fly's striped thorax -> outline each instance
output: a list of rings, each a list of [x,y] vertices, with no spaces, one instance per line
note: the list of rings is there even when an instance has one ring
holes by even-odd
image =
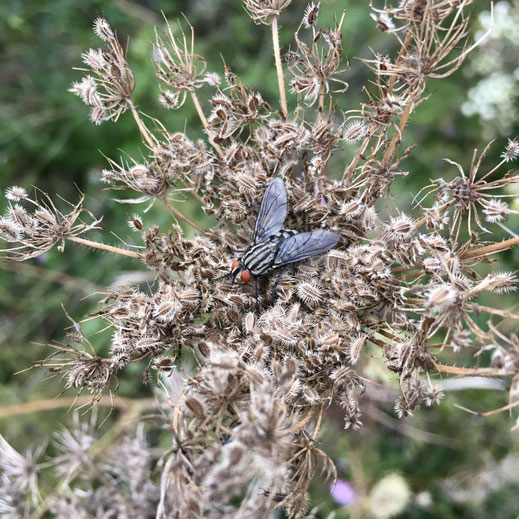
[[[254,245],[240,260],[241,264],[254,276],[261,276],[271,271],[274,262],[281,242],[297,233],[296,231],[288,230],[282,230],[277,233],[265,241]]]
[[[242,257],[240,261],[249,272],[254,276],[260,276],[264,274],[268,271],[274,260],[278,248],[277,244],[269,240],[254,246]]]

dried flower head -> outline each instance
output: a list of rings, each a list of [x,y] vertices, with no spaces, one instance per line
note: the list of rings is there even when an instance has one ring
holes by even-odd
[[[158,118],[149,131],[131,99],[135,79],[114,32],[103,18],[96,19],[94,31],[108,46],[83,53],[86,76],[71,89],[91,107],[93,121],[114,120],[129,108],[146,146],[140,158],[110,159],[100,176],[107,188],[136,194],[119,202],[147,205],[127,221],[142,243],[132,251],[88,240],[82,235],[100,224],[83,206],[83,200],[63,214],[46,195],[33,199],[20,187],[7,190],[8,207],[0,229],[9,246],[2,253],[10,259],[28,259],[69,241],[138,259],[151,271],[153,284],[107,290],[94,317],[112,332],[103,356],[99,355],[76,320],[62,342],[48,345],[53,353],[40,364],[63,379],[66,388],[89,392],[94,403],[112,391],[128,365],[143,366],[143,382],[157,386],[156,418],[168,438],[168,451],[151,450],[142,432],[125,439],[100,462],[96,457],[94,426],[76,423],[55,437],[58,454],[52,462],[58,479],[70,487],[53,501],[53,510],[60,516],[153,517],[268,517],[278,507],[293,518],[305,517],[310,484],[318,466],[329,478],[336,478],[334,465],[318,443],[326,409],[335,406],[349,429],[362,427],[363,396],[372,390],[363,373],[370,358],[375,356],[399,385],[394,410],[399,417],[411,416],[419,407],[439,404],[443,392],[432,382],[435,374],[509,377],[514,388],[519,378],[519,341],[499,325],[503,319],[517,320],[515,312],[487,306],[483,294],[515,291],[518,274],[494,271],[488,257],[519,244],[516,236],[502,240],[503,222],[518,212],[506,200],[519,176],[514,170],[503,174],[500,168],[517,156],[517,141],[510,139],[499,164],[486,167],[485,150],[460,164],[447,160],[448,181],[437,177],[416,196],[412,215],[393,208],[390,190],[396,177],[417,174],[411,163],[409,172],[401,169],[416,147],[402,148],[409,117],[425,102],[429,78],[441,79],[453,73],[473,48],[466,45],[469,1],[401,1],[397,7],[373,8],[376,25],[399,45],[391,57],[377,53],[366,62],[374,77],[363,103],[341,115],[337,108],[338,95],[348,87],[344,77],[350,66],[342,44],[342,18],[330,27],[316,27],[320,4],[311,3],[304,12],[305,31],[295,33],[295,47],[281,59],[278,20],[291,0],[243,0],[255,24],[271,25],[280,107],[246,85],[229,66],[220,75],[206,71],[205,59],[194,52],[194,29],[189,36],[167,24],[163,40],[158,31],[153,51],[157,77],[166,85],[158,100],[168,110],[193,101],[205,138],[195,139],[187,128],[169,131]],[[249,284],[223,277],[251,245],[280,246],[289,239],[280,226],[300,233],[324,228],[341,237],[333,251],[289,263],[280,278],[267,271]],[[255,228],[264,193],[275,177],[283,180],[288,198],[264,241]],[[9,489],[34,478],[36,464],[5,447],[0,467],[10,476]],[[145,229],[143,214],[154,203],[166,206],[172,224],[161,229],[154,221]],[[212,219],[213,228],[205,229],[177,205],[190,199]],[[461,368],[455,363],[459,350],[467,357],[491,351],[489,367]],[[338,175],[342,143],[359,143]],[[497,228],[481,242],[482,221]],[[285,67],[290,74],[291,104],[286,100]],[[191,235],[179,225],[179,220],[196,231]]]
[[[108,44],[104,49],[91,49],[87,52],[82,54],[83,61],[89,69],[78,69],[92,74],[88,74],[79,82],[75,82],[69,91],[79,96],[84,103],[92,107],[90,117],[93,124],[100,124],[106,120],[117,121],[120,115],[133,106],[130,98],[135,86],[135,82],[133,72],[127,63],[125,53],[114,33],[106,20],[102,18],[97,18],[94,23],[94,31],[99,38]]]
[[[273,19],[277,18],[290,4],[292,0],[242,0],[245,8],[254,22],[257,24],[270,25],[273,23]]]

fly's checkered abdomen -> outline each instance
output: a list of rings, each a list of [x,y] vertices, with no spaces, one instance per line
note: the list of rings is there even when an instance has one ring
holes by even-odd
[[[240,261],[249,272],[254,276],[261,276],[270,272],[275,261],[279,246],[283,241],[297,234],[297,232],[292,230],[280,230],[279,232],[271,236],[268,240],[254,246],[242,257]]]
[[[270,240],[275,242],[275,243],[279,244],[286,239],[295,235],[298,234],[297,231],[291,230],[282,229],[277,233],[275,235],[271,236]]]

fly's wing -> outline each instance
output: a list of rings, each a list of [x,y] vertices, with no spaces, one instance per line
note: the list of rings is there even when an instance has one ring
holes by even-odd
[[[318,230],[310,232],[299,233],[281,242],[273,266],[278,267],[303,260],[315,255],[326,252],[334,247],[339,240],[339,236],[333,232],[325,230]]]
[[[287,207],[287,197],[285,187],[282,179],[277,176],[269,185],[265,191],[257,218],[253,238],[253,244],[261,243],[281,230],[286,219]]]

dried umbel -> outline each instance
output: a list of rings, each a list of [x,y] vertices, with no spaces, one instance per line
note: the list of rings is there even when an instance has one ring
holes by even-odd
[[[69,213],[59,211],[49,196],[44,193],[37,193],[40,197],[30,198],[24,189],[14,185],[6,191],[6,197],[10,202],[6,216],[0,219],[0,234],[7,243],[14,244],[2,250],[4,257],[10,260],[21,261],[39,256],[57,245],[60,251],[64,250],[66,240],[82,242],[81,235],[93,229],[99,229],[100,219],[96,219],[91,212],[83,208],[83,195],[76,205],[66,202],[71,209]],[[90,223],[85,222],[80,218],[86,215]]]
[[[290,81],[292,92],[303,98],[307,106],[312,106],[318,98],[322,110],[322,103],[331,90],[330,85],[334,82],[340,86],[334,93],[344,93],[349,85],[338,77],[349,70],[349,60],[344,59],[341,28],[344,16],[333,29],[323,28],[316,34],[314,28],[315,23],[305,23],[305,26],[312,27],[314,35],[310,47],[300,39],[299,32],[295,36],[298,52],[290,51],[285,56],[288,67],[293,77]],[[315,6],[306,14],[306,18],[315,18]]]
[[[170,131],[158,120],[150,132],[134,109],[130,110],[148,148],[144,157],[110,161],[101,178],[111,188],[138,193],[122,202],[164,204],[175,220],[168,231],[145,227],[139,213],[132,216],[128,224],[143,242],[133,250],[107,246],[78,237],[99,223],[85,224],[78,218],[87,212],[79,205],[65,216],[48,203],[30,200],[23,188],[12,187],[6,194],[11,204],[0,229],[8,242],[22,245],[6,253],[12,259],[32,258],[66,239],[140,260],[157,276],[151,287],[130,287],[105,293],[96,316],[113,332],[107,357],[99,357],[75,320],[73,331],[44,364],[65,378],[67,388],[87,389],[96,400],[117,387],[115,382],[129,364],[145,361],[144,381],[161,387],[160,410],[164,428],[170,435],[170,447],[156,464],[160,482],[148,471],[150,458],[139,452],[141,438],[132,442],[140,477],[136,478],[122,459],[106,461],[132,490],[133,501],[118,485],[110,503],[105,488],[78,481],[69,496],[56,500],[55,509],[90,511],[93,502],[112,515],[171,517],[261,517],[283,507],[291,518],[303,517],[308,503],[308,487],[318,468],[334,479],[334,465],[317,443],[327,408],[340,409],[346,430],[361,428],[363,403],[372,389],[363,373],[369,362],[379,362],[398,380],[401,391],[395,402],[395,412],[401,418],[440,401],[443,393],[434,382],[434,374],[508,377],[511,389],[519,384],[519,344],[516,336],[501,330],[513,328],[518,314],[482,304],[484,293],[508,294],[516,288],[517,274],[483,266],[487,258],[519,244],[519,238],[503,235],[517,212],[506,198],[519,179],[517,172],[501,170],[518,156],[517,140],[509,140],[499,164],[488,167],[484,151],[462,166],[449,160],[445,168],[460,173],[452,180],[435,179],[414,199],[420,202],[412,211],[382,210],[395,176],[416,174],[402,169],[403,160],[420,149],[400,147],[409,117],[423,101],[428,78],[444,78],[460,66],[471,47],[463,49],[468,27],[467,3],[439,0],[432,2],[400,2],[398,7],[375,10],[376,25],[401,45],[395,56],[379,56],[367,61],[374,74],[374,85],[362,106],[338,114],[335,101],[347,87],[343,77],[349,67],[342,41],[341,20],[332,27],[319,27],[319,4],[309,4],[295,39],[295,49],[285,54],[295,106],[289,113],[276,22],[291,2],[244,1],[245,7],[255,22],[271,26],[281,107],[271,106],[227,67],[221,76],[207,71],[204,59],[195,53],[193,42],[167,25],[165,44],[158,29],[154,57],[159,78],[167,87],[160,100],[169,109],[192,101],[208,138],[195,143],[185,131]],[[286,185],[286,228],[303,232],[325,230],[339,238],[333,249],[289,267],[277,284],[274,276],[264,276],[257,301],[253,286],[215,280],[225,275],[237,254],[250,246],[261,201],[273,183]],[[105,53],[89,52],[88,62],[114,97],[112,106],[100,95],[104,116],[114,119],[132,104],[130,82],[115,86],[106,74]],[[173,198],[191,199],[218,222],[212,229],[204,229],[173,204]],[[491,366],[479,368],[461,368],[444,354],[492,352]],[[121,76],[126,66],[112,30],[106,22],[96,21],[95,31],[108,43]],[[355,154],[339,175],[329,157],[347,144]],[[62,475],[71,481],[77,467],[65,456]],[[211,102],[203,108],[195,91],[207,88]],[[194,227],[196,234],[189,238],[178,222]],[[269,295],[275,287],[278,299],[272,305]],[[86,459],[83,466],[95,469],[97,464]],[[94,496],[92,504],[84,501],[85,492]],[[486,231],[484,243],[475,231]]]
[[[83,61],[89,69],[78,69],[94,75],[86,75],[81,82],[74,83],[70,91],[79,96],[87,105],[91,106],[91,120],[96,124],[100,124],[106,120],[116,121],[131,105],[130,97],[135,87],[135,81],[133,73],[126,60],[125,53],[115,34],[106,20],[102,18],[97,18],[94,23],[94,33],[108,45],[102,49],[92,49],[82,54]]]
[[[244,7],[249,13],[254,22],[258,24],[271,25],[273,18],[276,18],[288,7],[292,0],[243,0]]]
[[[191,45],[188,45],[186,36],[182,31],[182,37],[180,41],[176,39],[171,28],[168,23],[167,28],[167,45],[157,33],[154,55],[158,79],[174,90],[166,90],[161,92],[160,102],[167,108],[175,109],[181,107],[186,99],[187,92],[192,92],[207,83],[202,77],[206,68],[205,59],[194,53],[194,38],[192,29]]]

